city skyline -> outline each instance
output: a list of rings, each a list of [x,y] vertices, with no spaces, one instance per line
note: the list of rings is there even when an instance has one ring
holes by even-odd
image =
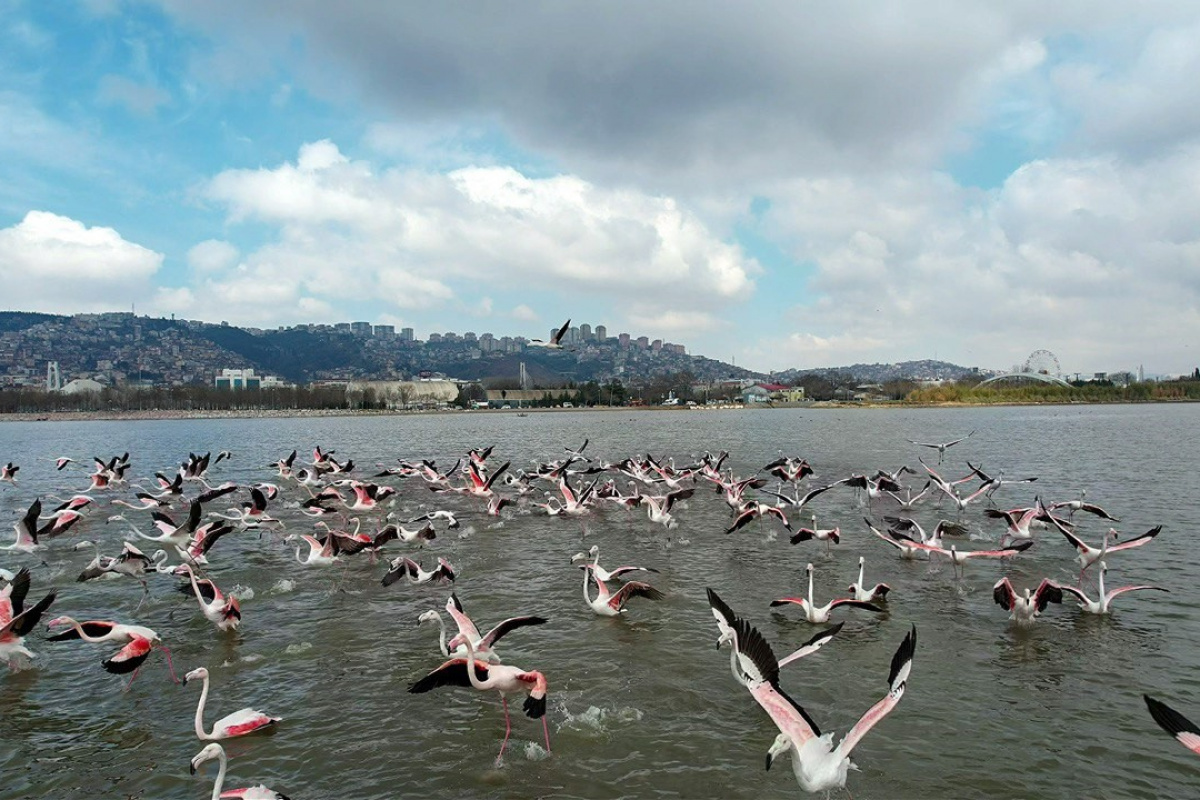
[[[1084,375],[1136,363],[1155,375],[1189,373],[1198,361],[1200,228],[1200,119],[1193,76],[1200,60],[1200,7],[1180,2],[1058,4],[757,4],[751,11],[720,4],[563,4],[463,8],[356,2],[315,4],[98,0],[14,1],[0,29],[0,294],[9,308],[67,314],[125,308],[260,327],[347,320],[426,331],[492,328],[536,339],[565,319],[605,319],[610,330],[642,331],[759,372],[941,357],[958,364],[1003,365],[1046,345]]]

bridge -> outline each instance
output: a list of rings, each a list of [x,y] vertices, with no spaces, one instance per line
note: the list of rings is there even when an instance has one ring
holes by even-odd
[[[1017,382],[1024,381],[1031,381],[1066,387],[1071,385],[1060,376],[1061,371],[1057,357],[1050,351],[1043,349],[1033,351],[1021,367],[1007,373],[990,378],[980,383],[979,387],[995,383],[1009,381]]]

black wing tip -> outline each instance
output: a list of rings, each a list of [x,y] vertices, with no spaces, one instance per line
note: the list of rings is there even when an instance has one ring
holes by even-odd
[[[913,624],[909,632],[898,648],[893,657],[888,678],[888,684],[891,685],[905,664],[912,661],[915,651],[917,637],[915,624]]]
[[[1181,733],[1188,733],[1200,735],[1200,728],[1174,709],[1146,694],[1142,694],[1151,715],[1157,724],[1173,736],[1177,736]]]
[[[530,695],[525,700],[523,705],[526,715],[534,719],[540,718],[544,716],[546,712],[546,700],[545,696],[537,697]]]

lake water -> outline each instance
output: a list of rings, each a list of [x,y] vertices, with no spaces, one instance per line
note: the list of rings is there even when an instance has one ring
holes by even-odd
[[[77,491],[88,484],[84,470],[55,472],[52,457],[131,454],[133,482],[173,470],[190,452],[232,450],[235,458],[209,469],[211,481],[275,480],[266,464],[297,448],[303,462],[316,444],[356,461],[366,473],[397,458],[433,458],[446,467],[471,447],[495,445],[489,464],[557,458],[590,437],[589,454],[613,461],[645,451],[683,463],[704,450],[731,452],[726,466],[747,477],[783,452],[807,457],[818,473],[811,485],[937,456],[904,440],[938,441],[978,432],[947,452],[943,473],[960,478],[968,461],[1010,477],[1039,476],[1037,484],[1004,487],[996,496],[1002,508],[1076,497],[1080,489],[1116,516],[1123,536],[1163,525],[1163,533],[1146,547],[1109,556],[1108,584],[1158,583],[1172,592],[1123,595],[1110,619],[1083,615],[1069,599],[1026,629],[1016,629],[990,596],[1001,574],[1023,589],[1046,577],[1074,582],[1075,555],[1058,533],[1041,532],[1037,546],[1014,560],[969,563],[961,581],[949,569],[902,561],[864,528],[863,507],[848,488],[829,491],[811,505],[821,527],[841,526],[844,540],[827,555],[823,542],[791,546],[777,523],[764,521],[727,536],[728,509],[705,485],[676,512],[681,525],[669,533],[639,513],[608,509],[584,519],[554,518],[520,507],[498,522],[471,499],[432,494],[414,479],[399,480],[395,511],[402,517],[441,507],[459,510],[462,528],[440,532],[425,551],[393,543],[390,556],[410,552],[427,566],[442,554],[460,570],[455,590],[481,629],[517,614],[541,614],[550,623],[510,633],[498,647],[506,663],[544,672],[549,680],[550,758],[541,753],[542,727],[513,704],[513,739],[502,769],[494,766],[505,723],[496,694],[449,687],[413,696],[407,686],[442,662],[432,627],[415,625],[421,611],[445,606],[446,587],[379,584],[386,567],[356,556],[346,567],[304,568],[277,535],[230,534],[214,548],[210,573],[222,588],[249,587],[239,632],[219,633],[167,576],[152,576],[150,599],[135,612],[142,591],[134,581],[73,582],[92,554],[70,546],[85,536],[115,556],[127,527],[106,523],[107,506],[34,557],[0,551],[0,567],[33,569],[32,599],[55,587],[60,595],[51,613],[148,625],[171,647],[178,673],[203,665],[213,674],[207,722],[248,705],[286,718],[274,734],[230,742],[230,788],[264,783],[295,798],[485,797],[490,798],[753,798],[802,796],[785,757],[766,773],[762,761],[778,730],[730,673],[704,593],[711,586],[784,655],[819,629],[800,620],[797,608],[771,609],[772,598],[803,593],[805,563],[815,563],[818,603],[845,591],[865,555],[868,579],[893,586],[886,615],[846,611],[844,631],[819,653],[783,670],[782,683],[824,729],[842,735],[885,691],[890,657],[912,623],[920,636],[907,695],[856,749],[848,787],[855,798],[1200,797],[1196,759],[1154,725],[1141,699],[1145,691],[1200,722],[1200,591],[1196,587],[1200,404],[895,410],[765,410],[657,413],[590,412],[249,420],[7,423],[0,425],[0,460],[21,464],[18,485],[0,484],[0,511],[7,529],[36,495]],[[32,670],[0,675],[0,791],[4,798],[208,798],[216,765],[189,777],[188,761],[202,748],[191,728],[199,688],[171,684],[160,654],[152,656],[130,691],[99,665],[116,647],[44,640],[40,630],[26,641],[38,657]],[[600,544],[603,565],[631,563],[659,568],[648,580],[667,594],[660,603],[634,600],[624,618],[598,618],[582,603],[581,573],[568,559],[591,544]],[[1004,527],[973,505],[963,515],[977,538],[998,541]],[[295,532],[309,530],[312,522],[278,500],[271,506]],[[1078,513],[1081,537],[1096,542],[1109,523]],[[954,511],[924,503],[912,514],[928,527]]]

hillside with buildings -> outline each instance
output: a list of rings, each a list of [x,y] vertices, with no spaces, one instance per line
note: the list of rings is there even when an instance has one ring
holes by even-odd
[[[328,325],[303,325],[269,330],[115,313],[64,316],[0,311],[0,386],[45,386],[56,364],[60,386],[81,378],[105,386],[214,386],[225,370],[255,371],[254,385],[267,378],[268,385],[361,381],[396,381],[442,376],[504,388],[561,386],[573,382],[618,380],[634,386],[668,374],[689,373],[699,382],[761,377],[757,373],[707,358],[689,355],[684,345],[627,333],[610,335],[604,326],[581,325],[569,329],[563,337],[563,351],[530,346],[526,338],[471,332],[432,333],[425,341],[416,338],[412,329],[357,322]],[[223,377],[231,386],[244,379],[244,373],[228,373]]]

